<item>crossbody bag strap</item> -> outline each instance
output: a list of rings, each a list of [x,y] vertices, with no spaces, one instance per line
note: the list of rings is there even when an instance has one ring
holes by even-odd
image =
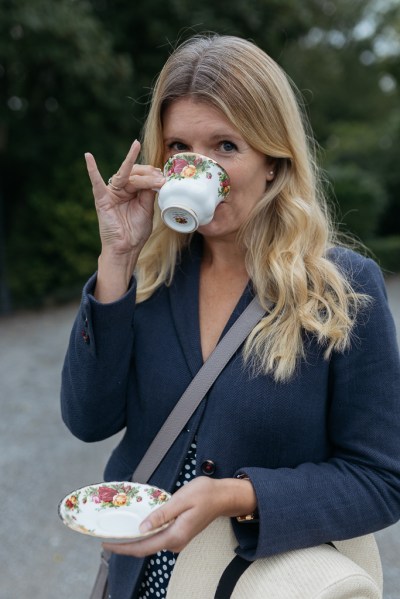
[[[215,381],[222,370],[255,326],[265,314],[265,310],[259,302],[258,297],[254,298],[221,340],[193,379],[177,403],[154,439],[132,476],[131,481],[146,483],[158,466]]]

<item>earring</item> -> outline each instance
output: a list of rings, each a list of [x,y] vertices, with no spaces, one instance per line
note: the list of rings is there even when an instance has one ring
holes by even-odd
[[[274,171],[272,170],[270,171],[269,172],[270,175],[274,175]]]

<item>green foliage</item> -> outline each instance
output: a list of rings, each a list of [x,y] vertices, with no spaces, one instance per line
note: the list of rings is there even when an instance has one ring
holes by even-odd
[[[385,274],[399,273],[400,255],[400,235],[396,236],[390,236],[371,239],[367,244],[372,253],[372,256],[378,263],[383,270]]]
[[[0,97],[1,198],[5,222],[8,283],[12,292],[15,305],[37,302],[48,295],[82,280],[95,269],[98,249],[98,236],[83,155],[88,150],[93,152],[106,173],[115,168],[115,152],[123,157],[132,135],[126,125],[129,120],[131,104],[127,99],[132,81],[131,62],[123,55],[114,52],[112,38],[93,14],[89,3],[63,0],[54,3],[49,0],[21,0],[4,3],[0,29],[0,72],[3,76]]]
[[[99,251],[97,218],[93,205],[93,201],[89,188],[86,194],[82,194],[83,178],[88,179],[81,161],[56,169],[52,174],[50,188],[58,191],[58,197],[53,197],[46,188],[34,190],[29,196],[24,210],[20,215],[16,234],[11,238],[10,253],[13,257],[13,262],[21,267],[12,270],[10,274],[10,286],[14,296],[24,305],[34,304],[55,290],[58,297],[68,296],[71,289],[77,289],[96,267],[95,258]]]
[[[322,164],[332,184],[340,210],[342,227],[353,232],[370,245],[377,236],[381,249],[385,235],[400,236],[400,65],[399,54],[400,4],[394,0],[381,3],[376,0],[256,0],[206,3],[183,0],[138,0],[134,2],[119,0],[0,0],[0,267],[0,300],[4,296],[5,276],[12,291],[14,305],[25,305],[76,287],[96,268],[99,247],[96,218],[83,159],[84,151],[93,151],[105,179],[115,171],[134,137],[139,136],[152,83],[175,44],[197,32],[212,31],[251,38],[279,62],[297,84],[321,149]]]
[[[340,209],[340,219],[339,226],[342,231],[352,233],[362,240],[370,239],[379,232],[380,219],[387,205],[388,200],[385,185],[385,181],[376,157],[382,150],[379,146],[382,132],[373,127],[367,122],[348,122],[338,121],[331,125],[329,137],[327,141],[327,149],[323,157],[323,161],[329,178],[332,184],[331,189]]]
[[[340,207],[341,217],[340,228],[345,232],[350,231],[358,237],[363,240],[369,239],[374,236],[378,228],[378,219],[382,212],[385,204],[385,191],[379,183],[369,172],[362,169],[355,164],[349,164],[332,169],[329,174],[333,183],[333,187],[337,201]]]
[[[400,233],[400,170],[398,166],[400,158],[400,35],[400,6],[398,2],[321,2],[320,6],[333,11],[330,23],[318,17],[307,35],[285,50],[282,62],[302,91],[316,137],[322,149],[322,163],[332,182],[342,216],[342,229],[346,228],[366,241],[373,234],[381,236]]]

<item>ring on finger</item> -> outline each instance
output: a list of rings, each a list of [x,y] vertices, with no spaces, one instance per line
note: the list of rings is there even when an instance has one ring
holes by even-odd
[[[121,188],[114,185],[113,186],[112,179],[114,177],[110,177],[108,181],[108,186],[114,191],[120,191],[121,189]]]

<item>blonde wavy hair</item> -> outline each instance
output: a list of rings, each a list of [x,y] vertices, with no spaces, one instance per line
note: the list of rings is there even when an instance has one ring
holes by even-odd
[[[212,35],[193,37],[178,47],[168,59],[155,84],[149,113],[143,130],[142,162],[162,167],[164,153],[162,124],[164,109],[178,98],[189,97],[219,109],[252,147],[275,161],[275,177],[239,232],[238,241],[245,250],[247,271],[260,301],[267,309],[272,301],[273,307],[250,334],[243,351],[244,358],[256,374],[272,374],[276,381],[286,381],[294,374],[299,358],[305,356],[304,331],[316,336],[328,358],[333,350],[342,351],[348,346],[357,309],[366,298],[354,292],[350,284],[327,255],[327,250],[337,243],[316,166],[314,145],[307,122],[301,112],[294,88],[281,68],[265,53],[253,43],[237,37]],[[177,262],[183,249],[190,244],[191,237],[168,229],[162,222],[159,209],[156,204],[153,232],[140,255],[136,272],[138,283],[137,301],[144,301],[162,284],[171,284]]]

